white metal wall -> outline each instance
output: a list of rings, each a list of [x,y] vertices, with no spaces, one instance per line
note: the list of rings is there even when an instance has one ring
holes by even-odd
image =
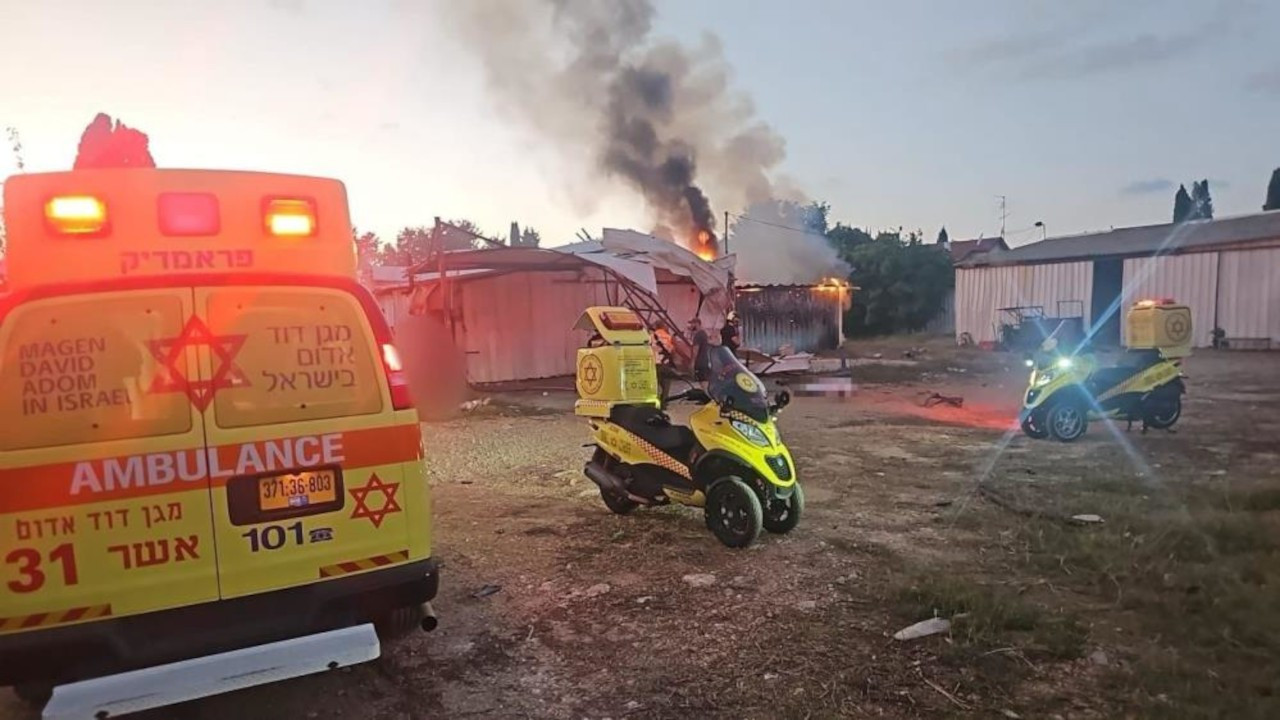
[[[1218,285],[1218,253],[1194,253],[1183,255],[1130,259],[1124,261],[1124,295],[1120,306],[1122,339],[1127,331],[1127,309],[1134,302],[1144,299],[1170,298],[1189,307],[1192,313],[1193,346],[1204,347],[1210,345]]]
[[[1093,262],[1073,262],[1036,265],[958,268],[956,272],[956,289],[955,310],[957,339],[967,332],[976,343],[993,342],[997,339],[997,328],[1001,320],[998,308],[1020,306],[1042,306],[1047,316],[1071,315],[1082,311],[1087,326],[1091,311]]]
[[[1218,319],[1228,338],[1269,338],[1273,347],[1280,346],[1280,247],[1260,250],[1222,252],[1221,257]]]
[[[456,284],[454,295],[457,343],[465,359],[468,382],[486,383],[567,376],[575,371],[577,349],[585,343],[587,334],[570,329],[587,307],[617,302],[615,282],[609,283],[615,295],[611,301],[601,272],[591,269],[581,272],[525,272],[491,276]],[[680,328],[697,312],[699,293],[691,281],[675,281],[675,276],[659,270],[659,300]],[[420,324],[407,321],[410,301],[407,293],[392,292],[379,294],[379,303],[400,344],[412,346],[416,339],[402,336],[419,331]],[[712,318],[704,309],[703,318],[709,327],[718,327],[719,319]]]

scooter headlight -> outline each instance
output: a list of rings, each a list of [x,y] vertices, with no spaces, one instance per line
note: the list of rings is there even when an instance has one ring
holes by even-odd
[[[762,447],[769,447],[771,444],[764,432],[758,427],[752,424],[737,420],[732,420],[731,424],[737,432],[753,444]]]
[[[1065,356],[1063,357],[1059,357],[1056,362],[1056,366],[1060,369],[1070,369],[1073,364],[1073,358]]]

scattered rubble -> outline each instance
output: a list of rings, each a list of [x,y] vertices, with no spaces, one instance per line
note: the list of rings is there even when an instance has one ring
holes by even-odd
[[[713,586],[716,582],[716,577],[712,574],[698,573],[700,574],[690,574],[683,576],[682,580],[687,584],[693,587],[708,587]]]
[[[945,618],[934,617],[914,624],[903,629],[894,634],[894,639],[901,641],[914,640],[937,634],[949,632],[951,628],[951,621]]]
[[[1094,514],[1078,514],[1071,516],[1071,521],[1081,524],[1099,524],[1105,522],[1101,516]]]
[[[501,591],[501,586],[494,584],[487,584],[472,594],[472,597],[479,599],[491,596]]]

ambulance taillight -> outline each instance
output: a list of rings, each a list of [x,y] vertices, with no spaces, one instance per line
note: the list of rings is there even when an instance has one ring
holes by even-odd
[[[310,237],[315,235],[317,224],[315,206],[314,202],[308,199],[294,198],[270,198],[265,202],[264,221],[267,232],[276,237]]]
[[[45,218],[49,228],[58,235],[92,236],[104,234],[108,227],[108,218],[106,205],[101,199],[86,195],[55,196],[45,203]]]
[[[382,343],[382,351],[384,368],[386,372],[392,401],[393,408],[397,410],[413,409],[413,402],[408,381],[398,350],[392,343]]]

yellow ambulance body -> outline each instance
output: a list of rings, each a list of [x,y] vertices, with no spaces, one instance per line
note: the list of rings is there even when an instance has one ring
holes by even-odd
[[[4,211],[8,234],[8,291],[0,300],[0,686],[46,687],[368,623],[396,633],[418,624],[437,590],[437,569],[431,557],[430,506],[418,420],[388,328],[370,294],[358,285],[345,188],[336,180],[277,174],[149,169],[104,169],[14,176],[4,184]]]

